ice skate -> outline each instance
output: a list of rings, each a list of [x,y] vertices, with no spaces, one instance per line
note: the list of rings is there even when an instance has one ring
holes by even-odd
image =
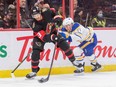
[[[101,69],[102,66],[98,63],[95,64],[91,63],[92,66],[93,64],[93,68],[91,70],[92,72],[97,71],[100,69]]]
[[[78,62],[76,59],[73,63],[73,65],[78,69],[74,70],[74,75],[78,76],[79,75],[83,75],[84,73],[84,68],[85,62],[79,63]]]
[[[37,72],[36,74],[36,72],[32,72],[28,74],[27,73],[26,78],[30,79],[34,77],[36,77]]]
[[[36,72],[32,72],[26,75],[26,78],[30,79],[36,77],[37,76],[37,72],[40,70],[39,66]]]
[[[75,76],[79,76],[84,75],[84,68],[82,67],[80,68],[79,68],[75,70],[74,69],[74,74]]]

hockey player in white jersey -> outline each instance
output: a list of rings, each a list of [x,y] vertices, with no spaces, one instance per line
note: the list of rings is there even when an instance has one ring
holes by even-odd
[[[81,50],[79,51],[83,51],[83,54],[76,58],[75,65],[76,64],[78,64],[77,68],[78,69],[73,72],[75,73],[83,73],[84,71],[84,57],[89,58],[90,61],[92,66],[94,67],[90,70],[95,71],[101,68],[101,66],[98,62],[94,53],[94,48],[97,44],[97,37],[92,28],[86,28],[80,24],[78,22],[74,23],[73,19],[69,17],[69,18],[64,19],[63,22],[63,26],[62,30],[60,34],[67,40],[72,41],[69,39],[73,38],[71,39],[80,43],[77,47],[79,49]],[[76,55],[74,56],[76,57]]]

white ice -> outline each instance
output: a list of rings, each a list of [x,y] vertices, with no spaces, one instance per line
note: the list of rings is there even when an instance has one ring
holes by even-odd
[[[74,76],[73,74],[61,75],[54,75],[50,76],[50,79],[45,83],[39,83],[38,80],[39,79],[43,78],[41,77],[46,78],[46,76],[39,76],[34,79],[29,80],[24,77],[8,78],[0,78],[0,87],[116,87],[116,72],[94,72],[92,73],[86,73],[82,76]]]

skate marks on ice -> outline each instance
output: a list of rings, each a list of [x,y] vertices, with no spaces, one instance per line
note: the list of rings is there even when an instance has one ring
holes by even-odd
[[[116,87],[116,72],[98,72],[94,73],[85,73],[84,75],[80,76],[74,76],[73,74],[61,75],[51,75],[50,80],[45,83],[39,83],[38,80],[42,78],[46,78],[46,76],[39,76],[32,79],[27,79],[24,77],[8,78],[0,78],[0,87]]]

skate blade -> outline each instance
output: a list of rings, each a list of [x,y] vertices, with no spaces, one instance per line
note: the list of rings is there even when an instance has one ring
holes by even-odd
[[[33,77],[31,78],[25,78],[25,80],[35,80],[35,78]]]
[[[25,80],[36,80],[37,78],[37,76],[33,76],[35,77],[29,78],[25,77]]]
[[[84,72],[80,73],[74,73],[74,76],[83,76],[84,74]]]

